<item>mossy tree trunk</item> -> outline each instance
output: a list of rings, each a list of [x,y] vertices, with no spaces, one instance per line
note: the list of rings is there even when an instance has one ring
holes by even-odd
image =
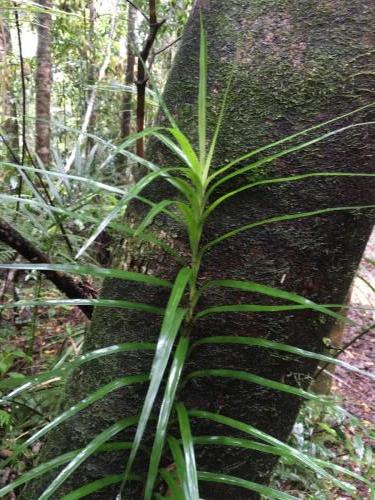
[[[209,83],[210,111],[214,124],[233,63],[236,69],[217,152],[217,165],[255,148],[358,107],[372,100],[371,69],[374,63],[374,40],[375,4],[366,0],[233,0],[201,0],[196,3],[185,31],[165,92],[167,104],[187,134],[195,129],[199,40],[199,7],[203,8],[209,43]],[[363,213],[343,212],[259,227],[228,240],[208,254],[203,264],[201,278],[224,278],[249,279],[295,292],[321,303],[343,303],[373,224],[374,212]],[[208,224],[204,238],[210,239],[246,223],[279,215],[313,210],[326,207],[375,203],[374,181],[357,178],[314,178],[303,182],[255,188],[227,201]],[[180,397],[189,408],[204,409],[245,421],[281,439],[287,439],[301,404],[298,398],[244,382],[201,378],[187,385]],[[331,320],[309,311],[296,311],[291,313],[219,315],[200,320],[193,332],[194,339],[209,335],[233,335],[258,336],[316,351],[323,350],[322,340],[333,326]],[[373,172],[374,134],[370,127],[358,127],[337,135],[302,152],[279,159],[263,175],[285,176],[305,172],[334,171]],[[275,353],[259,348],[207,346],[194,354],[186,367],[240,369],[286,383],[307,387],[315,367],[314,362]],[[138,413],[146,387],[135,386],[101,401],[56,433],[48,442],[46,454],[51,455],[78,447],[118,418]],[[101,309],[96,311],[84,345],[86,351],[126,341],[156,340],[160,320],[137,312]],[[272,457],[242,450],[199,446],[196,451],[199,470],[220,471],[255,481],[267,482],[275,462]],[[118,376],[145,372],[150,366],[150,356],[132,353],[85,365],[68,388],[68,404]],[[177,267],[170,257],[147,247],[137,247],[127,240],[122,256],[123,266],[169,278],[176,274]],[[158,305],[165,303],[166,296],[156,288],[106,280],[101,294],[106,298],[122,298]],[[122,470],[126,456],[101,454],[88,463],[62,490],[66,491],[103,475]],[[242,302],[275,303],[262,297],[221,291],[203,297],[202,306]],[[228,498],[249,499],[257,497],[232,487],[201,484],[201,497],[210,500]],[[160,227],[177,247],[183,249],[185,244],[181,230],[159,220]],[[193,423],[194,435],[234,433],[203,421]],[[156,199],[170,195],[167,186],[157,185],[147,195]],[[152,145],[150,155],[163,164],[167,161],[163,151]],[[140,490],[134,489],[127,498],[135,500],[142,498]],[[371,119],[370,112],[356,117],[357,122]],[[91,498],[109,498],[104,492]],[[344,120],[337,127],[350,123]]]

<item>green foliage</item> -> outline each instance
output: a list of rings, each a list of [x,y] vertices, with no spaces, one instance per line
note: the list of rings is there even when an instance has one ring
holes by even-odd
[[[317,462],[322,461],[331,462],[332,470],[339,476],[346,474],[355,483],[359,484],[363,482],[371,490],[371,484],[375,479],[374,459],[371,444],[373,437],[373,432],[368,424],[364,425],[355,417],[346,414],[337,406],[322,406],[311,402],[304,405],[292,432],[290,443],[302,452],[314,457]],[[329,500],[337,491],[331,481],[313,474],[307,469],[301,469],[282,458],[273,475],[272,484],[275,488],[280,488],[296,495],[300,498],[311,498],[322,500]],[[358,476],[357,470],[363,471],[363,476]]]

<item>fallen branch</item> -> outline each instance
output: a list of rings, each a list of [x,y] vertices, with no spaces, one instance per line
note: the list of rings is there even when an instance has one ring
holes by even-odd
[[[147,80],[146,75],[146,63],[149,56],[159,30],[166,20],[164,19],[159,22],[157,21],[156,2],[155,0],[149,0],[149,32],[142,49],[138,57],[137,76],[136,87],[137,85],[137,109],[136,113],[137,119],[137,132],[141,132],[144,130],[145,116],[145,100]],[[142,137],[137,140],[136,148],[138,157],[144,157],[144,139]]]
[[[48,255],[41,251],[31,242],[25,238],[15,229],[0,217],[0,241],[14,249],[25,258],[32,263],[51,263]],[[74,299],[96,298],[96,292],[90,287],[82,282],[63,272],[51,271],[41,271],[55,286],[69,298]],[[86,316],[87,318],[91,318],[93,306],[78,306]]]

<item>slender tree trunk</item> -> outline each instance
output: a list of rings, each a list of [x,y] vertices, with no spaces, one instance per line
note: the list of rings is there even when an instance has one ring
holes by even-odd
[[[374,61],[373,34],[375,4],[366,0],[238,0],[228,3],[221,0],[198,0],[192,12],[166,87],[165,98],[168,106],[188,135],[195,136],[199,41],[199,7],[203,8],[209,43],[209,111],[217,115],[232,67],[236,70],[215,158],[219,165],[260,146],[357,108],[370,101],[372,85],[369,73]],[[374,222],[374,212],[359,213],[354,210],[258,227],[227,240],[208,254],[203,263],[201,279],[216,278],[248,279],[298,293],[320,303],[343,303]],[[356,178],[312,179],[303,182],[263,186],[245,191],[225,202],[220,210],[209,220],[204,236],[208,241],[246,223],[292,213],[310,211],[325,207],[375,203],[375,188],[373,180]],[[245,382],[201,378],[187,384],[179,398],[190,408],[209,410],[244,421],[283,440],[287,439],[301,404],[299,398]],[[322,338],[328,335],[332,325],[331,319],[309,311],[296,311],[292,313],[217,315],[199,320],[192,334],[193,340],[212,335],[258,336],[319,352],[323,347]],[[374,172],[372,157],[374,153],[373,128],[358,127],[336,135],[304,151],[280,159],[258,175],[279,177],[310,171]],[[307,387],[316,366],[315,362],[286,355],[281,356],[264,349],[233,346],[207,346],[194,352],[186,370],[217,368],[242,370],[289,384]],[[97,403],[52,435],[46,448],[46,455],[55,455],[80,446],[117,419],[139,413],[145,387],[132,386]],[[96,309],[85,343],[85,351],[123,342],[156,340],[161,320],[133,311]],[[220,471],[254,481],[267,482],[275,462],[272,456],[246,450],[196,446],[198,469],[206,471]],[[85,365],[67,389],[67,405],[80,399],[100,385],[122,375],[147,372],[150,365],[150,355],[131,353]],[[147,269],[149,273],[173,279],[178,266],[169,256],[128,239],[123,248],[122,265],[133,270]],[[126,458],[121,454],[98,454],[61,488],[61,494],[104,475],[122,472]],[[102,297],[139,301],[159,306],[165,304],[166,294],[156,288],[111,280],[104,283]],[[242,302],[275,304],[274,300],[250,294],[220,290],[203,297],[201,307]],[[208,500],[219,500],[233,497],[249,500],[258,497],[247,491],[227,486],[201,483],[200,496]],[[197,419],[193,424],[193,435],[235,434],[232,430]],[[180,229],[164,219],[162,228],[170,244],[183,252],[186,242]],[[168,185],[156,184],[146,195],[155,201],[171,195]],[[149,152],[154,161],[167,166],[169,158],[160,147],[153,146]],[[126,492],[128,500],[140,500],[142,485]],[[89,498],[110,498],[115,489],[103,491]],[[362,112],[355,121],[371,120],[371,112]],[[32,492],[28,491],[28,500],[36,498],[43,482]],[[141,460],[136,466],[141,473],[146,466]],[[120,439],[130,439],[133,433],[125,433]],[[349,120],[342,120],[336,127],[347,125]],[[164,466],[171,462],[165,456]]]
[[[12,73],[8,59],[12,52],[12,46],[9,28],[4,20],[0,17],[0,58],[1,102],[1,117],[0,122],[2,130],[1,132],[5,134],[5,139],[12,152],[7,149],[7,157],[9,161],[14,161],[12,154],[18,155],[19,151],[19,133],[17,117],[17,113],[16,98],[12,86]]]
[[[133,86],[134,82],[135,54],[135,30],[136,10],[129,4],[128,10],[127,31],[127,39],[126,43],[127,51],[127,56],[125,68],[125,86]],[[131,132],[132,100],[132,93],[125,91],[123,95],[121,118],[121,139],[126,138]]]
[[[96,12],[94,0],[90,0],[87,5],[89,12],[89,26],[88,41],[89,45],[86,56],[87,58],[88,69],[87,74],[88,84],[89,88],[87,93],[86,104],[86,109],[89,104],[89,100],[91,95],[92,89],[95,84],[97,76],[96,54],[95,47],[95,30]],[[96,115],[95,109],[93,109],[88,127],[88,131],[92,133],[95,129]],[[87,153],[91,150],[95,143],[91,137],[88,137],[87,142]]]
[[[51,129],[50,125],[51,115],[51,97],[52,75],[51,38],[52,17],[50,13],[46,12],[41,12],[38,16],[38,22],[37,29],[38,35],[37,58],[37,65],[35,77],[36,101],[36,110],[35,114],[36,118],[35,129],[35,144],[36,152],[42,162],[46,165],[50,162],[51,156],[50,145]],[[52,8],[52,0],[41,0],[40,5],[45,8]]]

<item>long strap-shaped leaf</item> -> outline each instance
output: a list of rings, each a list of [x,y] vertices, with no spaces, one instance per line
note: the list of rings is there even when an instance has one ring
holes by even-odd
[[[62,497],[61,500],[78,500],[82,498],[86,497],[111,485],[120,483],[124,475],[118,474],[120,475],[108,475],[100,479],[87,484],[77,489]],[[137,481],[141,481],[141,477],[136,475],[130,475],[129,480]]]
[[[34,299],[32,300],[23,300],[6,304],[1,304],[0,309],[5,309],[21,307],[48,306],[50,307],[63,306],[92,305],[96,307],[121,308],[146,312],[162,315],[164,314],[164,310],[162,308],[140,303],[121,300],[103,299]]]
[[[206,219],[210,213],[216,209],[220,204],[243,191],[249,190],[258,186],[295,182],[306,179],[318,177],[328,178],[333,177],[375,177],[375,174],[371,173],[335,172],[314,172],[310,173],[274,178],[266,179],[250,183],[225,194],[216,199],[206,210],[203,217]]]
[[[157,178],[161,176],[161,170],[156,172],[152,172],[140,179],[118,203],[114,208],[100,223],[95,231],[88,239],[78,252],[75,258],[79,258],[91,245],[96,239],[105,229],[110,223],[114,219],[128,206],[129,202],[133,199],[149,184]],[[165,172],[169,169],[164,169]]]
[[[307,148],[314,144],[340,133],[344,132],[353,128],[374,125],[375,121],[370,121],[368,122],[356,123],[337,129],[314,138],[303,143],[301,143],[259,160],[249,165],[237,169],[233,172],[223,177],[211,186],[210,192],[214,191],[218,186],[233,178],[265,165],[271,163],[276,159],[297,151],[299,151]],[[230,168],[231,163],[214,173],[211,177],[212,180],[217,174],[218,176],[221,169],[221,173],[228,168]]]
[[[16,269],[35,270],[68,272],[72,274],[87,276],[94,276],[102,278],[115,278],[159,286],[171,288],[172,284],[168,281],[154,276],[135,272],[126,271],[119,269],[110,269],[93,266],[88,266],[76,264],[48,264],[41,263],[37,264],[27,263],[10,263],[8,264],[0,264],[0,269]]]
[[[40,439],[53,429],[60,425],[64,422],[92,404],[114,391],[132,384],[143,383],[149,380],[149,376],[146,374],[144,375],[138,375],[123,377],[115,380],[101,387],[87,396],[87,397],[78,402],[55,418],[41,429],[35,433],[29,438],[19,447],[16,450],[17,454],[25,449],[36,441]]]
[[[70,461],[78,455],[83,449],[78,449],[66,453],[41,464],[23,474],[14,481],[0,489],[0,498],[1,498],[20,486],[33,480],[52,470],[53,470]],[[95,452],[110,452],[118,450],[126,450],[131,449],[132,442],[112,442],[100,446]]]
[[[143,219],[141,223],[137,228],[134,235],[136,237],[140,235],[153,221],[160,213],[164,212],[166,207],[170,205],[175,203],[175,200],[166,199],[158,203],[153,205],[153,206]],[[177,218],[172,214],[174,219]]]
[[[195,343],[192,347],[193,350],[197,346],[207,344],[234,344],[260,347],[268,349],[281,351],[300,356],[311,359],[313,359],[327,363],[336,365],[353,372],[357,373],[375,380],[375,374],[358,368],[345,362],[333,357],[319,354],[292,346],[260,338],[248,337],[222,336],[214,336],[210,337],[204,338]]]
[[[293,214],[287,214],[273,217],[254,222],[240,227],[222,235],[206,244],[201,250],[201,256],[215,245],[242,232],[247,231],[256,227],[272,224],[278,222],[289,221],[322,215],[335,212],[346,211],[351,211],[375,208],[375,205],[363,205],[361,206],[346,206],[327,208],[306,212],[301,212]]]
[[[287,305],[273,306],[253,304],[232,304],[230,305],[226,305],[214,306],[201,311],[196,315],[196,319],[206,316],[210,314],[225,313],[245,313],[249,312],[264,313],[276,312],[293,311],[312,309],[309,305]],[[331,312],[330,316],[332,316],[341,321],[343,320],[343,316],[335,313]],[[340,308],[340,305],[326,305],[323,307],[331,307]],[[352,322],[351,319],[347,321]]]
[[[189,500],[199,500],[199,493],[197,472],[194,449],[194,445],[190,426],[189,417],[186,408],[182,403],[178,403],[176,407],[178,418],[184,453],[186,468],[186,480]]]
[[[18,168],[22,170],[27,171],[39,173],[48,177],[56,177],[62,179],[74,180],[90,185],[99,189],[118,194],[125,195],[126,191],[117,187],[113,186],[87,178],[79,176],[68,174],[61,172],[53,171],[21,165],[5,162],[0,162],[0,168],[5,167],[9,167]]]
[[[206,161],[207,124],[207,64],[208,66],[207,35],[204,28],[202,15],[201,14],[200,23],[200,45],[199,68],[199,82],[198,105],[198,129],[199,151],[199,159],[202,170],[204,168]]]
[[[168,444],[173,456],[174,464],[176,467],[178,482],[180,486],[180,491],[182,488],[182,496],[184,500],[189,499],[189,488],[187,482],[186,468],[186,464],[184,456],[178,441],[173,435],[168,438]]]
[[[202,288],[203,292],[205,288],[220,287],[232,288],[248,292],[257,293],[279,299],[285,299],[291,302],[305,306],[309,309],[328,315],[343,321],[348,321],[346,317],[332,311],[323,305],[317,304],[310,300],[304,297],[292,292],[251,281],[237,280],[226,279],[224,280],[216,280],[209,282],[206,286]]]
[[[136,237],[140,239],[151,243],[162,248],[169,254],[173,256],[177,261],[184,265],[184,261],[173,248],[163,241],[156,238],[151,234],[143,232]],[[78,219],[87,222],[97,224],[97,218],[78,211],[69,210],[54,206],[49,206],[49,210],[63,215],[71,219]],[[12,203],[17,203],[34,206],[42,209],[44,214],[46,207],[46,202],[38,202],[37,200],[28,198],[10,195],[0,194],[0,200]],[[135,230],[129,227],[125,224],[118,224],[113,221],[109,224],[121,234],[134,236]]]
[[[331,399],[305,391],[305,390],[256,375],[240,370],[216,369],[208,369],[206,370],[197,370],[188,375],[187,380],[194,378],[205,377],[214,377],[231,378],[252,383],[275,390],[285,392],[305,399],[315,401],[321,403],[334,403]]]
[[[323,122],[303,130],[291,135],[284,137],[272,143],[267,144],[255,150],[250,151],[247,153],[231,161],[231,162],[215,171],[211,178],[212,179],[222,174],[237,164],[242,163],[246,160],[264,151],[274,148],[279,145],[290,141],[296,138],[309,134],[309,133],[332,124],[375,106],[374,102],[371,103],[344,114],[337,116],[334,118],[327,121]]]
[[[199,445],[213,445],[244,448],[250,449],[278,456],[283,457],[283,460],[289,463],[295,463],[295,459],[291,455],[286,453],[284,449],[280,449],[276,446],[266,445],[262,443],[246,439],[228,436],[198,436],[193,438],[194,444]],[[371,482],[364,477],[346,468],[328,461],[321,460],[314,457],[309,457],[320,466],[346,475],[371,486]]]
[[[110,346],[89,352],[80,356],[60,367],[38,375],[30,377],[24,377],[20,380],[8,379],[0,382],[0,390],[6,389],[10,386],[20,386],[7,395],[2,397],[3,400],[9,401],[23,392],[30,389],[36,385],[49,380],[64,376],[72,370],[88,362],[102,357],[126,352],[155,350],[156,345],[151,343],[139,342],[135,342],[133,343],[127,343]]]
[[[248,424],[232,418],[206,411],[197,410],[193,410],[188,412],[191,417],[193,417],[210,420],[233,428],[262,440],[276,447],[280,450],[284,450],[286,454],[294,458],[297,462],[310,469],[321,476],[333,482],[337,486],[345,491],[352,493],[356,491],[354,487],[338,479],[330,474],[309,457],[305,454],[272,436]]]
[[[160,410],[151,456],[149,463],[149,468],[146,482],[144,500],[150,500],[152,497],[154,484],[158,473],[160,460],[164,444],[171,411],[174,405],[176,392],[186,357],[189,344],[189,338],[183,335],[180,339],[174,356]]]
[[[165,314],[158,340],[156,351],[151,370],[151,378],[149,386],[144,402],[134,440],[134,444],[129,457],[125,472],[124,479],[120,489],[120,499],[126,483],[126,482],[141,442],[158,392],[168,363],[175,339],[187,311],[179,307],[182,298],[191,275],[191,269],[187,268],[183,268],[179,272],[175,280],[165,312]]]
[[[240,478],[225,474],[221,473],[215,473],[198,471],[198,479],[202,481],[214,482],[224,484],[230,485],[238,487],[257,492],[262,495],[266,498],[272,498],[280,500],[298,500],[298,497],[292,496],[288,494],[260,484],[245,480]]]
[[[99,434],[84,448],[79,452],[49,485],[39,498],[39,500],[48,500],[70,475],[86,460],[104,443],[123,430],[138,423],[138,416],[131,416],[133,417],[128,417],[117,422]]]
[[[274,446],[267,445],[263,443],[246,439],[229,436],[194,436],[193,441],[195,445],[211,445],[222,446],[237,447],[254,450],[259,452],[264,453],[280,456],[282,456],[287,459],[282,451],[278,450],[278,448]]]
[[[160,469],[160,474],[162,478],[166,483],[167,484],[173,499],[174,500],[185,500],[179,484],[177,482],[175,478],[168,469]]]

